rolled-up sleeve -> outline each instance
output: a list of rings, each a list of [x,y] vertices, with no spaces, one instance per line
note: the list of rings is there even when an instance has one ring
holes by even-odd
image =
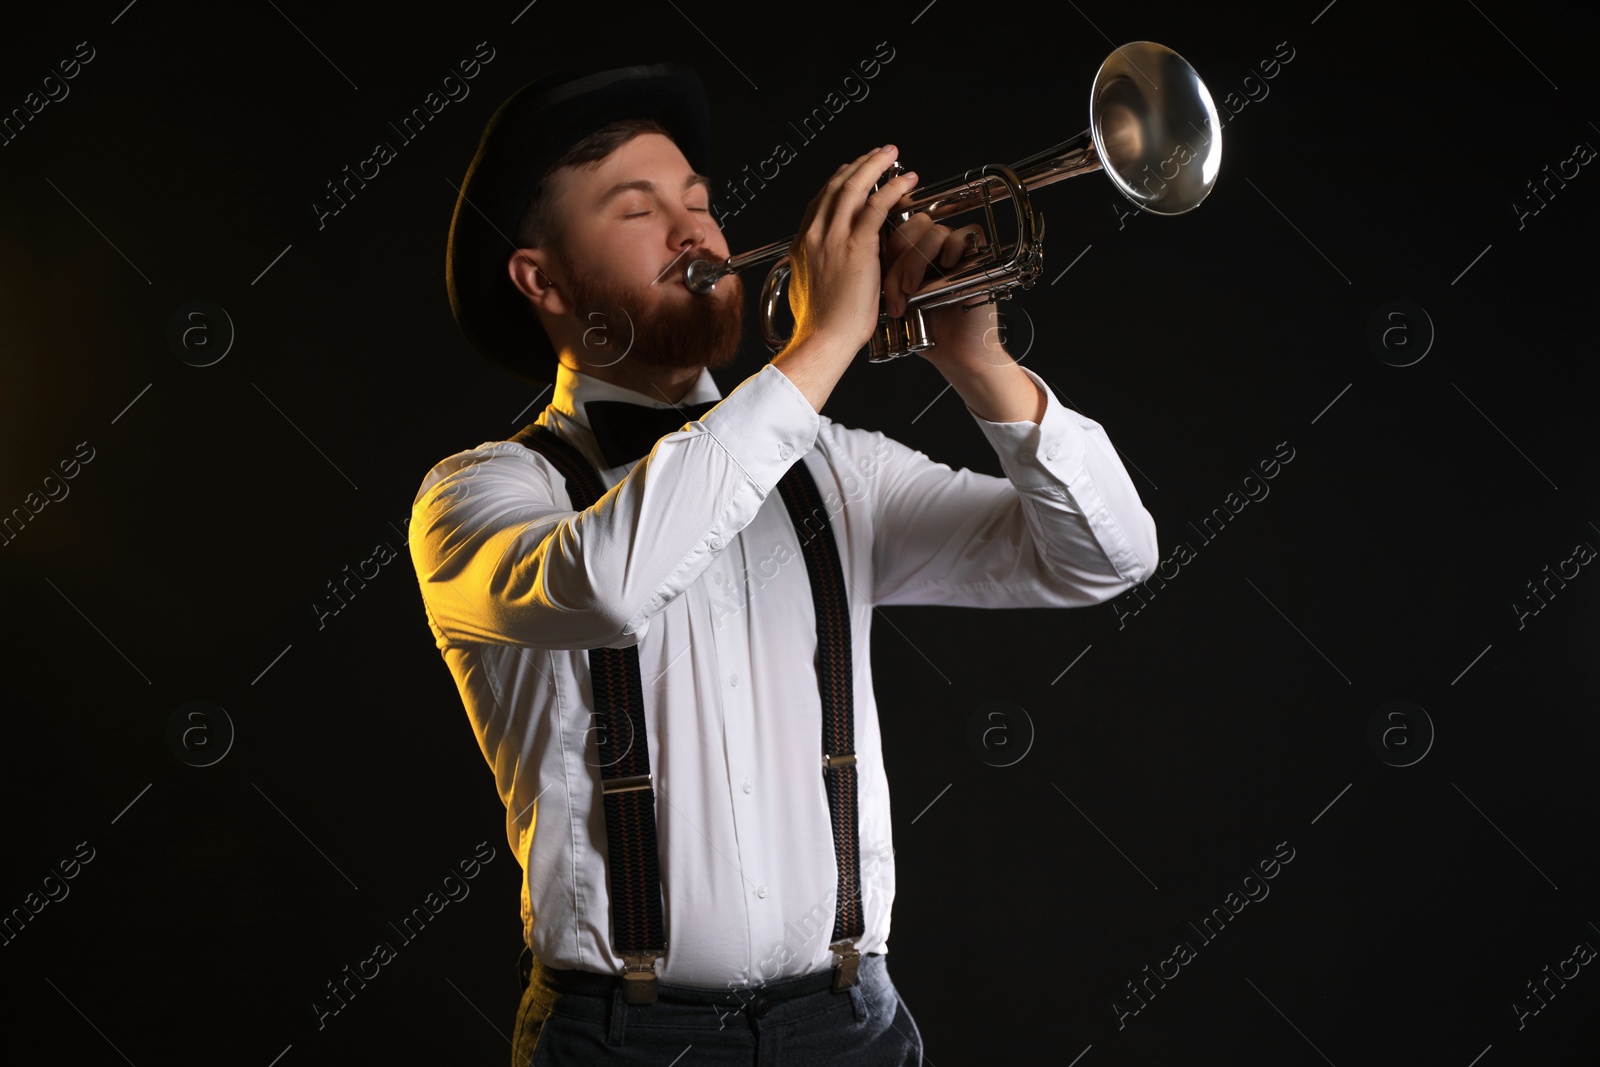
[[[700,420],[666,436],[590,508],[574,511],[561,475],[542,456],[516,443],[498,442],[452,456],[431,470],[415,497],[409,544],[427,612],[442,646],[458,642],[523,645],[551,649],[627,647],[638,643],[654,615],[692,584],[730,540],[749,523],[788,467],[815,446],[820,417],[785,374],[769,364],[735,388]]]
[[[882,466],[874,485],[874,602],[880,604],[943,604],[980,607],[1087,606],[1103,602],[1148,577],[1159,558],[1155,524],[1101,425],[1065,407],[1037,374],[1022,367],[1047,399],[1041,421],[998,423],[973,416],[999,458],[1005,478],[956,469],[885,437],[878,445]]]

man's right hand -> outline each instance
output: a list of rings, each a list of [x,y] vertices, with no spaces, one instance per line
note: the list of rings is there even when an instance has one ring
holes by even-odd
[[[881,294],[880,231],[888,210],[917,184],[914,171],[892,178],[874,193],[872,187],[897,158],[897,149],[891,144],[864,155],[838,169],[807,207],[790,252],[792,270],[788,291],[796,326],[792,340],[773,361],[805,394],[819,412],[833,386],[876,327]]]

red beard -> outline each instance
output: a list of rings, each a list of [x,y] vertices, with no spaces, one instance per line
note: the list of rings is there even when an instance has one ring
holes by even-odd
[[[628,357],[656,367],[725,367],[735,360],[742,333],[743,301],[742,281],[736,274],[722,277],[714,291],[685,302],[666,292],[636,292],[619,283],[585,272],[568,262],[568,294],[584,331],[577,355],[583,365],[611,366]],[[699,257],[720,264],[720,258],[705,253],[685,257],[669,268],[651,288],[675,285],[691,261]]]

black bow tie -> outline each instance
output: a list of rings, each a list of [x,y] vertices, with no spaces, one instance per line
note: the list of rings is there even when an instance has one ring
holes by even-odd
[[[716,400],[658,408],[617,400],[586,401],[584,406],[587,419],[609,469],[628,464],[649,453],[656,441],[667,434],[681,430],[686,423],[698,421],[703,414],[722,401]]]

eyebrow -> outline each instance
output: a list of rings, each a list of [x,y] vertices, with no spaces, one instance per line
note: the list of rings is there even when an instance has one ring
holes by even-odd
[[[655,183],[646,179],[618,182],[602,196],[597,205],[601,208],[621,193],[635,190],[653,194],[657,191]],[[692,172],[685,180],[681,191],[686,192],[697,185],[709,188],[710,180],[707,176]]]

